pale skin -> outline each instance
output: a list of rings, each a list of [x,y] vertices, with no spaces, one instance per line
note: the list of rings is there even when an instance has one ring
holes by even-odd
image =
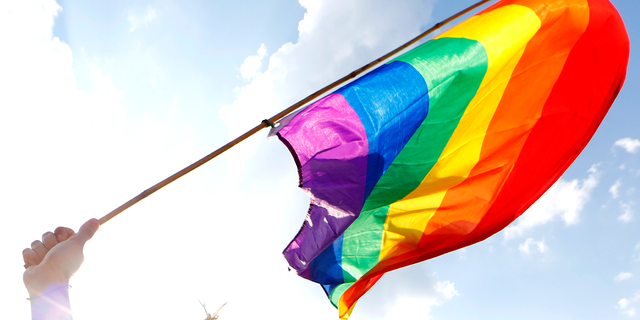
[[[51,232],[44,233],[41,240],[32,241],[31,248],[23,249],[23,257],[25,264],[29,266],[23,275],[23,280],[29,294],[33,320],[68,320],[72,319],[68,295],[69,279],[79,268],[83,261],[83,249],[86,242],[91,239],[100,226],[97,219],[91,219],[80,227],[77,234],[71,228],[60,227]]]

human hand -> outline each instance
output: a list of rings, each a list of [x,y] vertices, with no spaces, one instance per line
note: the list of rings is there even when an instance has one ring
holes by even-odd
[[[91,219],[81,226],[77,234],[71,229],[63,227],[59,227],[53,232],[48,232],[42,235],[42,241],[37,240],[32,243],[30,248],[23,250],[23,259],[28,267],[23,276],[24,283],[31,297],[36,297],[46,292],[46,290],[55,286],[65,286],[69,284],[69,279],[79,268],[83,261],[83,249],[86,242],[91,239],[99,227],[99,222],[95,219]]]

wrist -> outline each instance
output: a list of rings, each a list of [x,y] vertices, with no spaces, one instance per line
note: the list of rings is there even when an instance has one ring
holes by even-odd
[[[33,298],[42,294],[61,287],[68,287],[69,283],[69,279],[61,276],[59,272],[52,272],[49,270],[42,268],[38,268],[41,266],[37,266],[32,269],[26,271],[24,277],[25,286],[29,293],[30,298]]]
[[[51,283],[48,285],[38,286],[27,288],[29,296],[26,300],[33,301],[38,298],[53,294],[55,292],[68,292],[68,289],[72,287],[67,283]]]
[[[72,320],[69,298],[69,285],[58,284],[54,284],[43,290],[40,294],[35,296],[30,293],[31,297],[27,299],[31,302],[32,320]]]

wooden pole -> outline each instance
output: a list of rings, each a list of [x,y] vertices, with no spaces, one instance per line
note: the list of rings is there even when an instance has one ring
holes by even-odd
[[[448,23],[492,0],[481,0],[473,5],[438,23],[426,31],[399,47],[379,58],[354,71],[303,99],[258,125],[237,138],[192,164],[169,177],[156,184],[120,206],[106,215],[99,219],[101,225],[136,203],[207,162],[264,128],[270,123],[276,122],[295,110],[348,81],[355,78],[366,71],[386,60],[419,41]]]

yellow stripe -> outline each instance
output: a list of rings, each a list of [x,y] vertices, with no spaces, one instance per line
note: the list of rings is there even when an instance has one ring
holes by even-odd
[[[347,320],[350,316],[354,308],[357,301],[353,304],[348,309],[346,305],[343,301],[342,296],[339,301],[339,319],[342,320]]]
[[[404,198],[390,205],[384,228],[380,261],[391,255],[397,255],[414,249],[420,240],[428,222],[439,207],[447,191],[465,180],[479,159],[482,146],[487,129],[501,99],[515,67],[520,59],[528,42],[540,28],[541,22],[538,16],[529,8],[518,5],[508,5],[471,18],[443,34],[437,38],[464,38],[480,42],[485,49],[488,57],[488,70],[475,96],[471,101],[438,161],[416,189]]]

